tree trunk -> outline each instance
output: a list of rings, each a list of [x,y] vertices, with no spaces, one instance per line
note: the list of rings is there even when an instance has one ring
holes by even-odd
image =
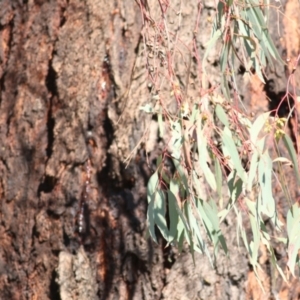
[[[0,299],[79,299],[245,299],[248,293],[249,299],[264,299],[249,295],[254,282],[245,257],[234,241],[231,246],[231,260],[222,255],[214,271],[205,257],[196,254],[196,267],[189,253],[178,254],[176,250],[159,239],[159,245],[146,236],[146,183],[152,171],[142,146],[139,151],[133,151],[143,136],[147,124],[155,124],[155,120],[144,120],[145,116],[139,114],[139,106],[147,102],[147,73],[143,56],[141,33],[143,22],[139,4],[133,1],[73,0],[1,0],[0,5],[0,198]],[[196,18],[196,4],[182,2],[186,25],[189,18]],[[235,223],[229,220],[224,232],[235,241]],[[202,12],[202,19],[209,17],[213,6],[207,2]],[[203,22],[203,45],[209,35]],[[125,158],[132,152],[134,157],[126,168]],[[152,149],[159,148],[156,136],[152,140]],[[154,159],[156,154],[154,150],[150,156]],[[271,280],[267,273],[267,284]]]

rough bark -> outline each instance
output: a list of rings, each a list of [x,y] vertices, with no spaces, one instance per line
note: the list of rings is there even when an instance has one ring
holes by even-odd
[[[0,299],[198,299],[267,299],[281,290],[283,299],[295,299],[298,286],[297,281],[287,293],[287,287],[272,279],[268,259],[262,254],[261,262],[267,266],[264,272],[267,293],[262,296],[244,255],[235,242],[235,224],[229,218],[223,232],[232,241],[230,259],[222,255],[214,271],[206,258],[197,254],[195,267],[189,253],[178,254],[176,250],[166,246],[160,238],[158,246],[146,236],[146,208],[145,185],[152,169],[142,151],[133,151],[143,135],[147,122],[157,129],[155,120],[145,122],[145,116],[139,114],[139,106],[148,101],[147,80],[141,40],[142,19],[139,6],[133,1],[74,0],[26,1],[1,0],[0,6],[0,222]],[[189,20],[196,20],[196,4],[182,2],[184,14],[182,29],[184,38],[189,39],[193,31]],[[212,81],[218,77],[217,50],[208,57]],[[155,131],[147,146],[153,160],[160,146]],[[203,49],[209,35],[206,23],[202,21],[198,46]],[[206,21],[213,13],[214,2],[206,1],[201,16]],[[245,101],[255,110],[256,105],[247,86],[244,82]],[[294,55],[299,50],[289,45],[291,38],[287,31],[287,43],[281,47]],[[134,158],[126,169],[124,160],[132,151]],[[196,74],[197,65],[192,65],[192,71]],[[254,90],[263,93],[263,86]],[[89,162],[92,174],[89,178]],[[195,98],[198,90],[194,87]]]

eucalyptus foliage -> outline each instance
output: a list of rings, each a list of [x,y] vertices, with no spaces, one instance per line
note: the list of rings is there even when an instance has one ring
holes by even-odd
[[[166,149],[157,160],[157,166],[148,183],[147,192],[148,204],[147,219],[150,236],[157,242],[157,227],[167,243],[182,249],[184,244],[189,245],[191,253],[198,252],[206,255],[213,265],[221,248],[226,254],[230,254],[230,248],[222,232],[222,223],[230,213],[236,216],[237,241],[242,240],[251,264],[256,272],[258,266],[259,246],[264,245],[268,249],[272,263],[281,275],[285,278],[285,274],[278,264],[272,244],[275,240],[285,244],[288,252],[288,266],[293,275],[300,247],[300,207],[289,199],[290,209],[286,217],[286,225],[278,219],[277,205],[273,193],[273,183],[277,178],[273,167],[279,165],[280,169],[292,165],[299,184],[300,180],[297,157],[292,140],[284,131],[287,124],[287,119],[271,116],[270,112],[263,113],[253,118],[234,105],[231,99],[231,90],[228,83],[234,88],[236,63],[242,63],[250,76],[253,70],[264,83],[263,71],[267,64],[283,63],[275,47],[268,30],[269,2],[265,1],[263,5],[257,0],[232,1],[218,1],[215,18],[212,28],[212,34],[203,57],[202,65],[203,77],[206,72],[206,58],[212,48],[221,43],[220,62],[221,92],[212,91],[200,96],[198,100],[188,103],[180,86],[171,82],[173,90],[171,94],[177,101],[177,113],[173,113],[163,106],[159,95],[155,95],[156,105],[151,101],[140,109],[149,114],[156,115],[159,125],[160,136],[165,137],[168,133]],[[283,142],[290,156],[282,157],[278,149],[278,142]],[[271,236],[267,229],[266,221],[271,222],[278,233],[278,237]],[[269,144],[273,144],[277,154],[275,159],[269,150]],[[170,171],[166,164],[167,159],[171,160],[174,169]],[[251,233],[246,232],[245,222],[250,223]],[[162,10],[162,18],[166,19],[166,10]],[[286,182],[282,181],[283,189],[287,189]],[[147,14],[148,20],[154,28],[153,22]],[[168,30],[166,24],[164,30]]]

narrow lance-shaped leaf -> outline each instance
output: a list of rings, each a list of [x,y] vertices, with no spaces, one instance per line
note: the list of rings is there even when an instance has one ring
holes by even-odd
[[[253,236],[253,240],[254,241],[250,242],[250,249],[249,247],[250,253],[249,251],[250,256],[250,260],[253,267],[255,268],[257,264],[258,254],[259,245],[260,241],[259,222],[260,221],[256,219],[255,214],[256,216],[255,207],[255,203],[251,201],[247,200],[246,203],[250,212],[249,216],[250,220],[251,227]]]
[[[210,218],[212,226],[213,226],[216,236],[218,240],[218,243],[220,243],[223,249],[226,254],[228,253],[228,250],[226,242],[224,237],[222,233],[219,225],[218,210],[218,209],[214,200],[213,199],[209,199],[211,200],[205,204],[204,207],[205,210],[208,217]]]
[[[247,177],[241,163],[240,157],[235,144],[233,140],[231,132],[229,128],[225,127],[222,134],[223,148],[223,152],[229,155],[231,159],[229,159],[232,163],[232,164],[240,178],[246,183],[247,183]]]
[[[228,189],[230,200],[227,205],[226,208],[219,212],[220,222],[223,222],[226,217],[233,207],[234,209],[237,200],[242,192],[243,183],[241,179],[236,177],[236,172],[234,169],[229,175],[227,181]]]
[[[188,181],[187,176],[186,170],[183,167],[178,159],[174,159],[174,158],[172,159],[176,169],[180,177],[181,182],[182,182],[184,187],[185,187],[186,192],[188,193],[189,189]]]
[[[215,177],[213,173],[208,166],[207,161],[208,154],[207,149],[207,141],[203,134],[203,133],[198,124],[197,131],[197,142],[199,157],[199,163],[202,171],[208,183],[213,190],[216,191],[216,182]]]
[[[224,110],[222,106],[218,104],[217,103],[215,111],[217,116],[222,123],[226,126],[229,127],[229,123],[227,115]]]
[[[165,196],[163,191],[162,190],[158,190],[156,194],[155,192],[154,207],[154,219],[155,223],[165,239],[165,240],[169,240],[169,233],[165,217],[166,213],[166,209]]]
[[[189,201],[186,204],[186,213],[189,215],[187,215],[191,229],[191,234],[192,232],[193,239],[195,242],[195,250],[201,253],[203,253],[207,250],[206,247],[206,246],[202,238],[197,220],[194,215],[192,211],[192,208]]]
[[[176,238],[178,243],[178,247],[179,253],[181,253],[183,248],[183,246],[185,239],[184,240],[185,234],[185,227],[181,219],[179,219],[179,221],[177,225],[177,236]]]
[[[229,174],[227,184],[228,184],[230,200],[229,205],[234,205],[236,201],[237,201],[242,192],[243,184],[242,180],[236,176],[237,172],[234,170]]]
[[[206,46],[206,50],[203,57],[203,62],[205,61],[208,55],[211,51],[215,45],[217,41],[221,36],[222,32],[219,29],[214,32],[212,37],[209,41]],[[204,66],[205,66],[205,63],[204,63],[203,64],[203,72],[206,73]]]
[[[250,140],[253,145],[254,147],[259,136],[259,134],[269,117],[270,113],[269,111],[258,116],[249,130],[250,134]]]
[[[246,15],[251,24],[251,28],[259,41],[260,46],[262,49],[262,50],[267,57],[269,62],[272,63],[272,59],[269,53],[269,49],[267,47],[265,41],[266,43],[265,31],[264,29],[266,28],[265,23],[261,24],[260,20],[256,14],[254,8],[252,7],[250,7],[245,10],[247,11]]]
[[[262,30],[264,41],[266,45],[268,50],[273,57],[276,61],[278,63],[283,63],[282,59],[279,54],[274,44],[270,35],[265,21],[265,17],[263,14],[258,1],[249,0],[249,1],[252,5],[252,10],[255,15],[257,19],[257,23],[260,24]]]
[[[169,242],[176,238],[177,234],[177,226],[179,219],[178,207],[177,200],[175,196],[179,194],[179,188],[178,184],[175,180],[171,180],[170,183],[170,190],[168,190],[168,194],[169,214],[170,225],[169,232]]]
[[[189,232],[190,228],[184,215],[179,204],[180,199],[179,198],[180,189],[179,188],[180,183],[178,181],[172,180],[170,182],[170,189],[169,191],[176,200],[172,203],[174,204],[181,221],[184,226],[185,230]]]
[[[268,250],[270,254],[272,266],[277,270],[285,281],[287,281],[286,277],[282,269],[277,262],[277,258],[276,257],[275,252],[269,241],[264,238],[262,238],[262,241]]]
[[[221,77],[221,89],[223,94],[226,98],[227,99],[229,100],[230,98],[230,91],[228,83],[227,75],[226,74],[222,74]]]
[[[194,250],[195,250],[193,237],[192,232],[193,232],[192,227],[194,225],[192,221],[192,215],[190,211],[190,208],[188,202],[187,200],[184,204],[184,209],[185,215],[187,219],[189,225],[191,229],[192,230],[186,231],[186,233],[190,247],[190,252],[191,252],[194,264],[195,264]]]
[[[158,186],[158,184],[159,180],[158,175],[156,171],[150,178],[147,187],[147,198],[148,202],[147,219],[149,230],[150,235],[155,242],[157,243],[157,241],[155,233],[155,214],[154,209],[155,197]]]
[[[261,212],[272,218],[275,218],[276,214],[275,207],[275,202],[272,193],[272,180],[271,176],[272,172],[272,161],[268,154],[267,150],[261,157],[260,159],[258,168],[259,172],[259,180],[261,191],[262,199]]]
[[[216,182],[217,186],[217,191],[220,198],[222,198],[222,171],[221,166],[219,161],[216,156],[214,159],[215,163]]]
[[[300,208],[298,203],[295,203],[289,211],[287,215],[287,229],[289,241],[288,244],[288,262],[287,264],[294,277],[295,275],[295,265],[297,257],[299,252],[300,246],[300,233],[299,229],[300,225]]]
[[[248,176],[247,190],[250,192],[252,191],[253,187],[253,182],[257,174],[258,162],[258,152],[259,151],[255,150],[254,151],[251,158],[250,162],[250,166]]]
[[[217,241],[215,237],[215,233],[213,229],[213,226],[209,217],[206,213],[206,211],[204,208],[205,203],[203,200],[199,199],[197,199],[195,203],[196,205],[198,214],[204,225],[209,238],[214,244],[215,246],[217,243]]]
[[[225,73],[227,64],[230,51],[230,45],[232,45],[228,42],[225,42],[224,46],[223,47],[223,51],[221,53],[220,62],[221,68],[221,72],[224,73]]]
[[[288,151],[291,158],[292,162],[294,166],[294,169],[296,177],[298,181],[299,186],[300,184],[300,180],[299,167],[298,162],[297,155],[295,151],[293,143],[291,139],[288,135],[285,134],[282,139]]]

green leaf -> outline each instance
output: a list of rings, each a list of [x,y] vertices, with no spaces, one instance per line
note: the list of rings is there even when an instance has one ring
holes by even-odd
[[[213,264],[212,259],[206,244],[202,237],[200,230],[200,226],[199,223],[196,218],[192,212],[192,210],[191,205],[188,206],[190,207],[189,212],[194,216],[191,216],[192,221],[193,219],[191,226],[192,226],[193,234],[198,242],[197,244],[197,248],[196,249],[198,252],[205,253],[209,260],[212,266]],[[196,206],[197,200],[197,199],[193,198],[194,203]],[[202,219],[200,215],[199,216],[199,211],[197,211],[200,221],[202,221]]]
[[[222,74],[221,77],[221,89],[224,96],[228,101],[230,98],[230,88],[229,90],[228,82],[226,74]]]
[[[216,158],[218,157],[214,157],[215,165],[216,181],[217,187],[217,191],[220,198],[222,198],[222,181],[223,183],[222,176],[222,171],[220,163],[218,159]]]
[[[226,1],[228,6],[229,7],[233,4],[233,0],[228,0]]]
[[[217,41],[221,36],[222,34],[221,30],[217,29],[219,30],[216,30],[213,34],[212,38],[210,39],[206,45],[206,50],[203,57],[203,62],[205,61],[208,55],[211,51],[215,45]],[[205,68],[203,68],[204,74],[205,72]],[[204,63],[203,66],[205,65]]]
[[[198,130],[200,128],[197,128],[197,143],[199,156],[199,163],[202,171],[206,180],[214,192],[215,190],[216,192],[216,182],[215,177],[213,173],[208,166],[207,161],[208,156],[207,147],[207,141],[205,137],[203,135],[203,131]]]
[[[196,189],[196,194],[202,197],[203,196],[204,198],[206,193],[203,190],[201,184],[202,184],[198,175],[197,176],[197,172],[194,170],[192,170],[192,178],[194,185],[195,191]]]
[[[286,134],[285,134],[282,139],[288,151],[291,158],[292,162],[294,166],[294,169],[297,180],[299,185],[300,185],[300,180],[299,167],[298,162],[297,155],[295,151],[293,143],[290,137]]]
[[[237,201],[242,192],[243,184],[243,183],[241,179],[236,177],[236,171],[232,171],[228,177],[228,186],[230,194],[230,203],[228,204],[233,205]]]
[[[262,12],[262,11],[259,6],[259,3],[255,1],[251,0],[248,1],[252,4],[252,10],[256,16],[257,20],[257,25],[258,23],[261,27],[264,39],[264,41],[266,45],[268,50],[273,57],[275,60],[276,58],[276,62],[282,64],[283,62],[271,38],[269,33],[268,28],[265,21],[265,17]]]
[[[253,187],[253,182],[255,178],[257,173],[258,164],[258,160],[259,154],[258,156],[258,151],[254,150],[254,151],[251,158],[249,171],[248,176],[247,190],[250,192],[252,191]]]
[[[205,205],[205,209],[206,213],[209,218],[214,229],[214,233],[216,234],[218,241],[216,244],[217,246],[217,243],[220,243],[223,249],[226,254],[228,253],[228,250],[226,242],[224,237],[222,233],[219,225],[218,210],[217,206],[214,200],[213,199],[209,199],[211,200]]]
[[[237,244],[239,248],[240,246],[240,237],[239,233],[240,233],[245,246],[248,252],[249,246],[248,248],[248,243],[245,232],[244,228],[243,223],[242,213],[235,207],[234,206],[234,210],[236,214],[237,220],[236,232],[237,240]]]
[[[250,213],[249,215],[251,228],[252,230],[253,238],[252,242],[250,242],[249,246],[250,261],[254,268],[257,264],[258,254],[260,239],[260,234],[259,221],[256,217],[256,213],[255,202],[249,201],[251,200],[246,200],[246,203],[249,209]]]
[[[230,49],[230,45],[232,45],[228,42],[224,44],[222,52],[220,58],[221,72],[224,73],[225,73],[228,60]]]
[[[244,41],[245,46],[249,56],[251,57],[251,54],[255,52],[257,48],[256,43],[252,37],[251,38],[250,33],[249,26],[244,23],[241,19],[237,19],[236,22],[238,23],[239,31],[239,37],[241,37]]]
[[[242,239],[244,243],[246,250],[247,248],[248,253],[250,253],[250,246],[248,241],[246,232],[245,228],[242,223],[243,223],[242,217],[241,213],[237,213],[238,221],[238,223]],[[235,211],[237,212],[237,210],[235,207]]]
[[[169,212],[170,226],[169,231],[169,235],[168,242],[171,242],[176,238],[177,234],[177,225],[179,221],[179,215],[176,208],[176,204],[175,203],[176,199],[173,194],[169,191],[168,192],[168,196]]]
[[[217,103],[215,111],[217,116],[222,123],[226,126],[229,127],[229,122],[227,116],[227,115],[224,110],[222,106],[218,104]]]
[[[287,229],[289,241],[288,242],[288,262],[287,264],[294,277],[295,275],[295,265],[298,254],[300,247],[300,211],[299,204],[297,203],[296,202],[288,212],[287,217]]]
[[[186,210],[187,218],[189,221],[190,226],[192,235],[195,237],[198,242],[199,243],[195,244],[195,250],[201,253],[203,253],[207,251],[205,243],[202,238],[199,227],[199,225],[192,211],[191,204],[190,206],[189,202],[186,202]]]
[[[157,243],[157,241],[155,233],[155,211],[154,206],[156,193],[158,186],[159,180],[157,172],[155,172],[150,178],[147,187],[147,198],[148,202],[147,219],[149,230],[150,235],[155,242]]]
[[[259,208],[259,212],[260,211],[265,214],[271,218],[276,218],[276,214],[275,203],[272,193],[272,176],[271,178],[272,170],[272,161],[267,152],[265,152],[261,157],[259,163],[258,169],[259,177],[259,182],[261,190],[261,198],[262,204],[259,200],[257,204],[261,204]]]
[[[258,150],[259,156],[264,150],[265,143],[266,137],[266,136],[265,136],[262,138],[257,140],[255,145],[257,152]]]
[[[185,239],[184,240],[185,234],[185,227],[181,219],[180,218],[177,226],[177,230],[178,236],[177,234],[178,247],[179,253],[181,253],[183,248],[183,244]]]
[[[223,150],[224,155],[229,155],[230,157],[229,161],[231,161],[234,168],[237,172],[237,173],[244,182],[247,183],[247,177],[243,167],[242,166],[240,159],[240,157],[235,144],[233,140],[231,132],[229,128],[225,127],[222,134]]]
[[[156,165],[157,169],[161,168],[162,166],[162,162],[163,160],[162,155],[159,155],[156,160]]]
[[[273,162],[273,163],[278,162],[285,164],[285,165],[292,166],[292,162],[288,159],[284,157],[278,157],[274,159]]]
[[[193,221],[193,214],[191,213],[190,206],[189,207],[187,200],[184,204],[184,209],[185,215],[187,219],[189,225],[191,229],[191,230],[187,231],[186,232],[188,242],[190,246],[190,252],[191,252],[194,264],[195,264],[194,253],[195,250],[193,237],[192,235],[192,229],[196,226],[195,225]],[[197,227],[197,224],[196,225]]]
[[[193,106],[191,115],[190,120],[192,123],[193,124],[199,121],[200,118],[199,113],[200,115],[199,106],[198,104],[194,104]]]
[[[179,160],[172,158],[174,159],[172,159],[176,169],[177,170],[180,177],[181,182],[185,188],[186,193],[189,194],[189,189],[187,173],[186,169],[184,169],[182,165],[181,165]]]
[[[171,180],[170,183],[170,192],[175,199],[177,201],[173,201],[173,203],[180,218],[179,219],[180,223],[181,221],[185,229],[185,231],[190,231],[190,228],[186,219],[183,213],[182,212],[178,202],[180,201],[179,196],[180,190],[179,185],[181,184],[174,180]]]
[[[165,218],[166,214],[166,209],[165,196],[163,191],[159,189],[155,195],[154,204],[154,221],[161,233],[165,240],[169,241],[169,233]]]
[[[151,199],[148,205],[147,214],[147,218],[148,228],[150,235],[155,242],[157,243],[157,241],[155,233],[155,222],[154,205],[154,198],[151,198]]]
[[[255,8],[251,7],[247,9],[247,16],[252,26],[251,27],[252,29],[259,41],[259,43],[264,53],[267,57],[271,64],[271,57],[265,43],[266,42],[265,31],[266,26],[265,26],[264,22],[262,23],[261,24],[260,20],[255,12]]]
[[[255,145],[257,140],[259,136],[259,134],[269,117],[270,113],[271,112],[267,112],[258,116],[258,117],[254,122],[252,126],[249,131],[250,133],[250,141]]]
[[[151,198],[153,194],[157,191],[158,184],[159,182],[158,174],[156,171],[150,178],[148,182],[147,189],[147,196]],[[148,197],[148,202],[150,202],[149,199]]]

